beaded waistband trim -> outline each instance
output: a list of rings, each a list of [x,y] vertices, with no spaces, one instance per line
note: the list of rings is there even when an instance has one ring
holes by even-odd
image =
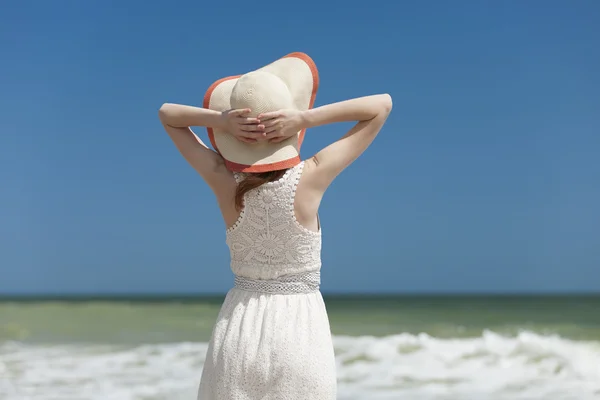
[[[235,275],[235,288],[248,291],[275,294],[298,294],[315,292],[319,290],[320,282],[320,271],[310,272],[283,276],[273,280],[259,280],[251,279]]]

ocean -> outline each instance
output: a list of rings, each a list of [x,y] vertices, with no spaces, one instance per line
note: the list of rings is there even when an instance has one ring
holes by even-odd
[[[337,363],[339,400],[585,400],[600,399],[600,296],[325,296],[333,334]],[[196,400],[196,392],[211,330],[224,296],[171,298],[167,297],[141,298],[5,299],[0,302],[0,400]]]

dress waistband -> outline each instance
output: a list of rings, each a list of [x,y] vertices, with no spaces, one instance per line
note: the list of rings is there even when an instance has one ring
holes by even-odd
[[[320,271],[302,273],[283,276],[273,280],[259,280],[251,279],[235,275],[235,288],[247,291],[275,294],[299,294],[315,292],[319,290],[320,282]]]

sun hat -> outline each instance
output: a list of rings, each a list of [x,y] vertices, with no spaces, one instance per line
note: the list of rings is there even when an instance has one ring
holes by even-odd
[[[313,107],[319,84],[318,71],[314,62],[306,53],[293,52],[263,67],[245,74],[223,78],[213,83],[206,92],[203,104],[204,108],[220,111],[248,108],[252,110],[248,116],[255,117],[261,113],[293,108],[304,111]],[[267,141],[256,143],[245,143],[235,138],[232,134],[219,129],[207,128],[209,138],[213,147],[224,159],[227,168],[235,172],[257,173],[290,168],[300,163],[300,148],[304,138],[305,130],[279,143],[271,143]]]

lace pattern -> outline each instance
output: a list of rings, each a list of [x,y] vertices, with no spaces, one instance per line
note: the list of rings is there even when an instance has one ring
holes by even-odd
[[[279,181],[267,183],[245,194],[244,208],[237,222],[227,230],[227,242],[231,256],[231,268],[236,275],[253,279],[275,279],[284,275],[320,270],[321,237],[320,232],[313,232],[300,225],[295,218],[294,207],[295,192],[303,170],[304,162],[288,170]],[[244,174],[235,174],[238,182],[244,179]]]

